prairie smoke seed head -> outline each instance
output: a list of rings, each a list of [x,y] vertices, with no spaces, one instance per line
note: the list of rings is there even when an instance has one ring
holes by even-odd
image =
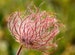
[[[53,40],[55,36],[59,33],[59,27],[57,23],[58,22],[56,18],[57,17],[51,17],[49,13],[45,11],[40,11],[42,12],[36,12],[38,13],[34,12],[28,15],[25,15],[24,18],[21,18],[21,14],[22,15],[20,12],[16,12],[14,13],[9,17],[8,26],[9,29],[12,34],[12,36],[13,34],[15,38],[17,42],[19,42],[22,46],[23,44],[26,48],[30,49],[28,48],[37,49],[41,49],[49,47],[47,46],[54,47],[57,45],[53,43]]]

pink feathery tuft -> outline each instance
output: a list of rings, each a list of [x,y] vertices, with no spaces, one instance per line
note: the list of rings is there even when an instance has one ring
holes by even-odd
[[[17,42],[18,42],[22,45],[29,49],[42,49],[47,47],[48,46],[52,46],[50,47],[55,46],[57,45],[54,45],[53,40],[55,36],[59,33],[59,27],[58,26],[56,17],[52,17],[49,13],[45,11],[40,11],[42,12],[36,12],[38,13],[35,12],[28,15],[25,15],[24,18],[21,18],[22,14],[20,12],[16,12],[14,13],[9,17],[8,26],[9,29],[12,34],[12,36],[13,34],[15,38]],[[19,55],[18,53],[17,55]]]

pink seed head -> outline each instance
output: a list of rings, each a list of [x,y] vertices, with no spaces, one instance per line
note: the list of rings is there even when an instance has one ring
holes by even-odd
[[[34,12],[28,15],[25,15],[22,19],[21,15],[22,16],[21,12],[16,12],[14,13],[9,17],[8,26],[9,29],[12,34],[12,36],[13,34],[15,38],[17,42],[19,42],[22,46],[23,44],[26,48],[30,49],[28,48],[36,49],[47,48],[49,46],[54,47],[52,46],[57,46],[55,45],[54,45],[53,40],[55,36],[59,33],[59,27],[58,26],[56,17],[52,17],[48,12],[44,11],[39,11],[41,12]]]

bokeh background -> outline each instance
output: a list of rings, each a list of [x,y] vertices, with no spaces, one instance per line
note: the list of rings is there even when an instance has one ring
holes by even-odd
[[[64,38],[62,39],[58,42],[58,47],[57,51],[56,51],[52,54],[50,55],[75,55],[75,0],[0,0],[0,55],[15,55],[17,50],[19,46],[19,42],[18,44],[13,37],[11,35],[7,27],[8,16],[13,12],[16,11],[25,11],[28,5],[30,5],[31,2],[33,1],[33,2],[37,7],[43,2],[45,3],[41,5],[40,8],[41,10],[45,10],[49,12],[55,12],[58,19],[65,25],[65,29],[62,29],[60,34],[57,36],[61,38],[62,37]],[[32,50],[28,50],[24,48],[23,47],[22,54],[20,55],[42,55],[42,53],[38,51]]]

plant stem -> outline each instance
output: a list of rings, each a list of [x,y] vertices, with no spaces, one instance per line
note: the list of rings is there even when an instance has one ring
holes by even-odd
[[[18,50],[16,55],[19,55],[22,49],[23,45],[21,45]]]

